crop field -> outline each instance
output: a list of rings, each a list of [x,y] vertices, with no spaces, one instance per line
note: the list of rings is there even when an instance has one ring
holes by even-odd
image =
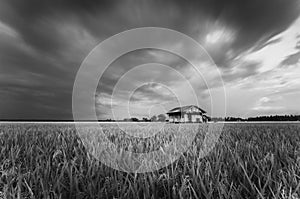
[[[5,198],[225,198],[272,198],[293,199],[300,198],[300,124],[294,123],[229,123],[224,125],[221,135],[212,150],[205,156],[200,155],[205,134],[209,126],[215,126],[219,124],[185,124],[179,133],[184,137],[190,137],[191,133],[195,133],[191,145],[172,164],[154,171],[143,173],[130,173],[111,168],[94,156],[90,154],[72,123],[1,123],[0,131],[0,199]],[[101,124],[108,140],[116,145],[118,149],[128,150],[136,152],[146,152],[158,150],[169,143],[178,136],[174,131],[178,124],[167,124],[157,133],[152,127],[153,133],[148,128],[124,125],[133,135],[125,133],[114,124]],[[86,132],[98,133],[96,129],[90,128],[87,124],[81,128]],[[150,133],[148,137],[142,133],[148,129]]]

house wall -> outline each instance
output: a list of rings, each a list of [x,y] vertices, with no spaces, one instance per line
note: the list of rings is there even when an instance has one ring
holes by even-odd
[[[203,122],[203,120],[202,115],[192,115],[192,122]]]
[[[189,122],[189,119],[188,114],[184,114],[184,122]]]
[[[170,116],[169,117],[169,121],[172,122],[203,122],[203,118],[201,114],[193,113],[185,113],[184,115],[180,116],[181,115],[175,116],[177,115],[173,116],[174,115]]]
[[[169,117],[169,122],[182,122],[180,115],[172,115],[170,116]]]
[[[198,109],[194,107],[190,107],[192,108],[186,110],[182,116],[180,113],[174,113],[170,115],[169,116],[169,122],[187,122],[194,122],[192,123],[200,122],[200,123],[204,122],[203,113]]]

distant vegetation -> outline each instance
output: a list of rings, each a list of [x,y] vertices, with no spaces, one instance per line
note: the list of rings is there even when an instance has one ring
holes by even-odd
[[[270,116],[261,116],[245,118],[237,117],[224,117],[226,118],[218,117],[214,117],[212,118],[208,117],[208,121],[217,122],[241,122],[262,121],[260,122],[269,121],[275,121],[273,122],[280,121],[300,121],[300,115],[272,115]],[[135,122],[164,122],[168,121],[168,119],[165,114],[158,114],[160,115],[155,115],[150,118],[143,117],[145,118],[139,119],[134,117],[132,118],[126,118],[122,120],[117,121],[119,122],[123,121],[130,122],[128,121]],[[100,121],[112,122],[116,122],[116,120],[106,119],[108,120],[102,120]]]
[[[279,116],[281,115],[277,115],[273,116],[268,116],[254,117],[248,118],[248,121],[300,121],[300,115],[287,115]]]
[[[157,115],[152,116],[150,119],[146,117],[144,117],[141,119],[135,118],[137,117],[127,118],[123,119],[123,121],[130,122],[166,122],[167,120],[167,118],[165,114],[158,114],[160,115],[155,116]]]
[[[270,116],[261,116],[245,118],[235,117],[216,118],[212,118],[210,121],[218,122],[219,121],[300,121],[300,115],[272,115]]]

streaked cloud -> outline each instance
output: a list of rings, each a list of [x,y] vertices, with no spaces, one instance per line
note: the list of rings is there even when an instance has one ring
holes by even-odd
[[[165,27],[179,31],[188,35],[203,45],[219,68],[222,77],[230,100],[229,107],[229,114],[240,115],[248,110],[250,114],[257,114],[253,108],[259,99],[276,93],[283,94],[282,100],[292,105],[282,105],[287,112],[300,110],[289,94],[294,97],[298,95],[297,88],[299,84],[299,18],[300,9],[298,0],[249,0],[245,1],[233,0],[218,1],[194,0],[187,2],[179,0],[172,1],[132,0],[124,1],[106,0],[89,2],[77,0],[71,1],[43,1],[31,0],[25,1],[5,0],[0,2],[0,119],[24,119],[28,118],[63,119],[72,119],[71,101],[73,84],[77,70],[85,57],[98,43],[115,34],[133,28],[149,26]],[[129,70],[136,66],[150,62],[154,62],[168,65],[183,75],[196,88],[198,97],[202,100],[203,106],[209,108],[210,93],[216,92],[222,85],[215,80],[217,75],[200,55],[194,57],[202,69],[200,75],[183,59],[170,53],[151,49],[145,49],[140,51],[132,52],[119,58],[108,68],[100,82],[98,91],[102,99],[97,110],[99,115],[110,118],[111,114],[108,101],[118,80]],[[127,84],[128,88],[136,86],[137,82],[151,76],[159,80],[163,80],[164,84],[184,96],[186,95],[182,80],[166,71],[157,70],[140,73]],[[149,85],[137,89],[131,100],[143,107],[143,102],[151,101],[157,103],[172,100],[166,90],[161,91],[158,87]],[[232,96],[239,96],[246,93],[249,101],[247,106],[240,105],[236,107],[232,105],[240,103]],[[183,46],[179,43],[167,44],[186,53],[190,53],[188,46]],[[117,99],[117,104],[124,103],[120,94]],[[274,107],[281,107],[280,103],[275,102]],[[207,82],[211,83],[211,88],[207,88]]]
[[[286,57],[286,59],[284,59],[281,63],[282,66],[292,66],[298,64],[300,60],[300,50],[299,52],[292,54]]]

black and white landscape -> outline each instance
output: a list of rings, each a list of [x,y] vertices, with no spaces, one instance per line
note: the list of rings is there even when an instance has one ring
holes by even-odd
[[[141,0],[104,0],[100,1],[66,0],[1,0],[0,5],[0,199],[17,198],[227,198],[268,198],[293,199],[300,198],[300,41],[300,0]]]

